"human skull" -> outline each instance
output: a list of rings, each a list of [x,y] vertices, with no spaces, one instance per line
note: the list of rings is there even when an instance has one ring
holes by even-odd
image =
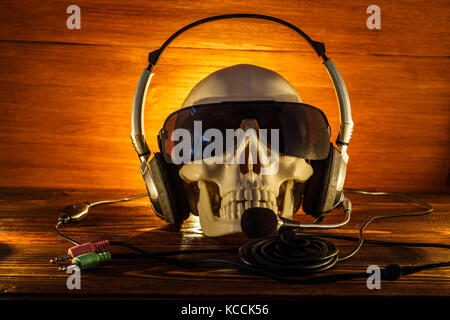
[[[304,183],[313,173],[312,166],[303,159],[285,155],[278,155],[278,169],[268,174],[261,174],[263,165],[249,159],[251,153],[245,151],[251,141],[247,140],[237,147],[233,163],[228,164],[224,160],[222,164],[213,162],[209,164],[206,158],[200,164],[194,163],[184,164],[180,171],[181,178],[190,183],[196,182],[199,190],[197,208],[203,233],[208,236],[218,236],[241,231],[240,219],[245,209],[253,207],[263,207],[268,208],[278,213],[278,198],[283,196],[281,216],[291,219],[294,212],[294,183]],[[213,199],[219,199],[220,203],[219,216],[214,213],[212,207]],[[267,147],[254,135],[252,141],[261,149]],[[238,158],[244,155],[247,159],[244,164],[238,164]],[[280,190],[283,184],[282,195]],[[272,161],[268,166],[274,165]]]
[[[180,177],[189,184],[194,183],[198,186],[197,210],[202,230],[205,235],[214,237],[241,231],[240,218],[245,210],[252,207],[266,207],[287,218],[291,218],[298,207],[294,204],[299,202],[295,191],[299,184],[304,184],[313,173],[312,166],[303,159],[282,154],[272,149],[268,143],[255,134],[259,128],[251,119],[244,119],[240,126],[245,130],[254,129],[234,150],[234,161],[209,161],[205,159],[185,164],[181,168],[179,172]],[[301,102],[300,97],[294,88],[283,78],[275,72],[259,67],[248,65],[237,65],[214,73],[203,80],[193,89],[182,106],[189,106],[204,103],[212,103],[224,101],[273,100],[287,102]],[[249,151],[250,143],[259,151],[256,156]],[[271,159],[264,158],[270,153]],[[275,157],[277,161],[269,161]],[[230,155],[220,155],[224,158]],[[244,163],[238,159],[245,159]]]

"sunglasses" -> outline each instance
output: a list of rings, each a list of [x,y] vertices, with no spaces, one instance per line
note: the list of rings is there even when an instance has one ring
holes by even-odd
[[[303,103],[264,101],[232,101],[191,106],[179,110],[169,115],[158,135],[158,143],[165,160],[170,163],[174,163],[172,155],[177,144],[182,143],[189,146],[187,154],[182,155],[184,159],[191,161],[202,159],[202,152],[198,152],[198,147],[204,148],[212,142],[211,135],[206,133],[212,129],[215,135],[220,134],[224,137],[228,136],[230,129],[235,130],[239,128],[244,119],[256,120],[259,130],[268,132],[265,138],[269,144],[276,143],[270,133],[278,129],[277,138],[278,149],[280,153],[309,160],[322,160],[328,158],[331,129],[323,112],[319,109]],[[228,142],[219,144],[219,152],[226,153]]]

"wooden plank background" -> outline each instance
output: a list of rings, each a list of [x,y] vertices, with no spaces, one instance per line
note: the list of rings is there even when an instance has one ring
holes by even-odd
[[[314,39],[326,43],[328,55],[335,61],[347,85],[351,100],[355,129],[349,151],[350,159],[346,187],[391,191],[447,191],[449,160],[449,18],[448,1],[375,1],[381,7],[381,30],[368,30],[366,24],[368,3],[324,1],[147,1],[139,0],[123,2],[79,0],[75,2],[81,9],[81,30],[67,30],[66,25],[68,1],[1,1],[0,9],[0,186],[54,187],[69,188],[110,188],[145,189],[138,170],[138,161],[129,139],[131,106],[135,88],[149,51],[157,48],[174,32],[188,23],[209,16],[228,13],[250,13],[269,14],[288,21],[301,28]],[[151,148],[156,149],[156,135],[167,115],[178,108],[194,85],[210,73],[227,66],[240,63],[251,63],[277,71],[295,86],[305,102],[323,108],[332,126],[334,139],[338,128],[338,111],[333,89],[325,69],[307,44],[287,28],[263,21],[243,19],[217,22],[191,30],[175,41],[160,60],[147,100],[146,126]]]

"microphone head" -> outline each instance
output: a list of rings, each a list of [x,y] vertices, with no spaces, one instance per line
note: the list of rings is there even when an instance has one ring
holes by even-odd
[[[278,217],[276,213],[270,209],[261,207],[255,207],[247,209],[243,213],[241,219],[241,228],[244,234],[252,238],[262,238],[271,236],[277,231],[278,221]]]

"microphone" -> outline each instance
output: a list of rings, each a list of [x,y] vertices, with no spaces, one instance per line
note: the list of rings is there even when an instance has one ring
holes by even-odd
[[[293,229],[304,228],[320,228],[324,229],[333,228],[338,228],[343,226],[349,222],[352,209],[351,201],[347,198],[342,201],[342,207],[345,214],[344,220],[342,222],[335,224],[305,224],[279,216],[271,209],[260,207],[255,207],[249,208],[243,212],[241,219],[241,229],[246,236],[253,238],[262,238],[269,237],[276,233],[281,228]]]
[[[252,238],[262,238],[271,236],[275,233],[282,227],[299,228],[299,223],[279,216],[272,210],[267,208],[259,207],[252,207],[244,211],[241,218],[241,228],[244,234]]]

